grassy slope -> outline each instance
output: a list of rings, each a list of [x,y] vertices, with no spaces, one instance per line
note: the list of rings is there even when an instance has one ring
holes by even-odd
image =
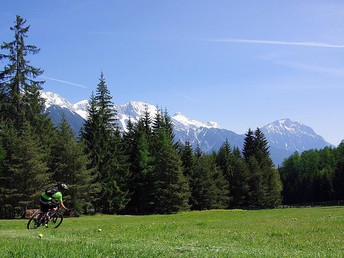
[[[299,257],[344,257],[344,207],[328,207],[326,208],[304,208],[249,211],[213,211],[191,212],[169,215],[135,216],[109,216],[105,215],[66,219],[58,229],[52,229],[40,228],[36,230],[26,230],[26,220],[0,220],[0,257],[180,257]],[[38,234],[43,234],[43,239],[38,238]]]

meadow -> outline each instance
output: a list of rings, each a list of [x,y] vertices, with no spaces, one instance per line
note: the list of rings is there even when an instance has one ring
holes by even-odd
[[[344,207],[336,207],[294,208],[246,211],[248,210],[218,210],[187,212],[170,215],[133,216],[105,215],[84,216],[76,218],[66,218],[60,227],[55,229],[41,227],[35,230],[26,229],[27,220],[0,220],[0,257],[344,257]]]

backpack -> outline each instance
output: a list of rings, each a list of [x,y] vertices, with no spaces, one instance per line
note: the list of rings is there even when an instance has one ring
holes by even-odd
[[[53,187],[49,187],[45,189],[45,193],[47,196],[52,197],[55,193],[59,192],[59,191],[58,187],[54,186]]]

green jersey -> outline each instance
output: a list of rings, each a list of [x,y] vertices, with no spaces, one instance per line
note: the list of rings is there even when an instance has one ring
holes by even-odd
[[[61,192],[57,192],[50,197],[44,192],[43,192],[41,196],[46,200],[50,201],[55,202],[56,198],[58,201],[58,202],[62,202],[62,194]]]

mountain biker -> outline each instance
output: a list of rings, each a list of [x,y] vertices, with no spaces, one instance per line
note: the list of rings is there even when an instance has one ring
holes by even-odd
[[[43,213],[47,213],[47,218],[49,221],[49,211],[52,210],[56,210],[58,206],[62,207],[63,209],[68,210],[65,206],[63,202],[62,193],[61,191],[66,190],[68,190],[68,186],[64,183],[60,183],[59,185],[51,187],[46,188],[44,192],[41,194],[40,199],[40,208]]]

